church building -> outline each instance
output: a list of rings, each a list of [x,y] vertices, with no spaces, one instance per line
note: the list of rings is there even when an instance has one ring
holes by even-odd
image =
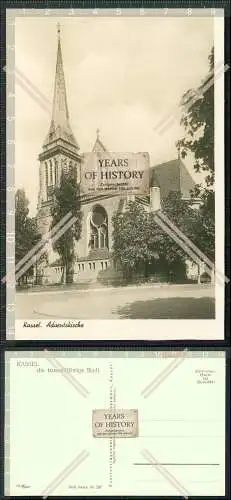
[[[38,229],[43,236],[50,230],[51,218],[51,209],[54,202],[54,190],[59,184],[62,170],[67,171],[71,167],[76,168],[76,175],[80,184],[82,220],[82,231],[80,240],[76,243],[76,261],[73,281],[96,280],[100,271],[105,271],[112,265],[110,255],[113,246],[112,235],[112,217],[115,212],[124,208],[131,197],[123,194],[97,193],[86,194],[81,189],[81,174],[84,170],[84,156],[80,151],[80,147],[72,131],[70,123],[60,36],[60,30],[58,26],[58,43],[52,114],[49,130],[45,138],[39,158],[39,187],[37,221]],[[182,193],[184,199],[190,199],[190,191],[196,185],[182,161],[178,158],[166,163],[150,167],[150,183],[151,203],[158,206],[159,201],[167,197],[170,191],[177,191]],[[49,266],[45,269],[44,283],[60,282],[62,271],[58,257],[51,252]],[[92,152],[107,152],[107,148],[103,143],[97,130]],[[145,206],[149,205],[147,197],[139,195],[135,199]]]

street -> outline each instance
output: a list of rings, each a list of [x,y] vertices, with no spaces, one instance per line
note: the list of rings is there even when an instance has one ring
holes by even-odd
[[[215,307],[214,288],[209,285],[186,284],[188,285],[152,285],[80,290],[67,289],[63,290],[47,290],[36,292],[17,292],[16,297],[16,319],[47,319],[51,318],[62,319],[79,319],[83,320],[90,319],[211,319],[215,318]]]

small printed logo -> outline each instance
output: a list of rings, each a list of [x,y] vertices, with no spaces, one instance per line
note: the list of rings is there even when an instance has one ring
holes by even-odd
[[[217,373],[213,370],[205,369],[197,369],[196,371],[195,369],[196,377],[196,383],[199,384],[214,384],[215,382],[215,373]]]

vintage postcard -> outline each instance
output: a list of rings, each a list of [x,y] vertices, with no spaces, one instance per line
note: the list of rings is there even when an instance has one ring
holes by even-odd
[[[227,68],[224,63],[224,13],[222,9],[204,9],[101,9],[85,10],[21,9],[7,11],[7,171],[8,178],[7,205],[7,274],[4,279],[7,287],[7,339],[138,339],[155,340],[178,339],[224,339],[224,288],[228,279],[224,274],[224,75]]]
[[[5,490],[5,496],[38,496],[45,498],[52,496],[137,495],[141,496],[218,497],[225,495],[225,352],[169,351],[102,352],[8,351],[6,355]]]

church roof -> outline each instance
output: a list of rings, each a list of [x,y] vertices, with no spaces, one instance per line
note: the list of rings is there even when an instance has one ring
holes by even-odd
[[[162,199],[167,197],[170,191],[178,191],[182,193],[183,198],[190,198],[190,191],[194,189],[195,185],[195,182],[188,171],[181,159],[177,159],[167,162],[151,167],[150,172],[150,186],[160,186],[160,195]]]
[[[58,42],[57,57],[55,79],[54,92],[53,99],[52,116],[49,131],[45,140],[44,145],[46,145],[53,141],[58,139],[62,139],[68,142],[74,146],[79,149],[78,144],[71,129],[69,122],[69,113],[68,109],[66,89],[64,72],[62,55],[60,35],[60,29],[58,25]]]

